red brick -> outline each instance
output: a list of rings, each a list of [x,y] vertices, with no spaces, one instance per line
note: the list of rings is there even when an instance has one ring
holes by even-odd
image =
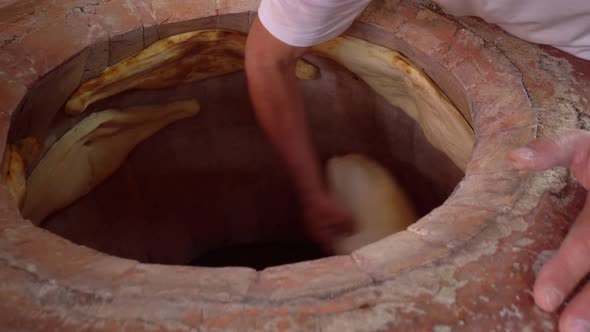
[[[190,326],[191,326],[195,327],[200,325],[201,324],[203,319],[202,314],[202,310],[199,308],[192,308],[194,309],[189,309],[186,313],[183,320]]]
[[[85,263],[80,265],[75,274],[71,274],[61,279],[66,283],[72,287],[85,288],[91,287],[100,293],[108,292],[112,293],[112,287],[116,285],[114,281],[116,280],[139,264],[137,261],[110,256],[102,253],[96,253],[91,259]]]
[[[25,56],[23,56],[24,51],[19,48],[13,48],[9,49],[5,48],[0,50],[0,77],[7,77],[4,79],[17,82],[28,87],[32,86],[35,81],[39,78],[37,71],[29,59]]]
[[[467,86],[474,86],[473,82],[489,81],[507,75],[517,75],[518,71],[508,60],[508,59],[495,48],[486,46],[482,38],[465,29],[459,29],[453,38],[453,42],[448,50],[443,55],[441,59],[444,67],[451,72],[460,63],[465,61],[475,70],[471,73],[469,69],[464,70],[462,74],[466,75],[467,80],[464,85]],[[456,77],[462,81],[466,78],[461,77]]]
[[[343,291],[348,289],[360,287],[368,284],[372,281],[369,275],[362,271],[350,256],[335,256],[324,259],[268,268],[262,271],[259,278],[249,291],[249,295],[256,297],[278,300],[309,296],[325,296]]]
[[[40,228],[28,224],[28,226],[10,234],[5,233],[3,237],[6,242],[6,250],[10,253],[10,257],[18,264],[40,276],[44,279],[61,279],[74,276],[82,271],[86,265],[91,263],[102,255],[97,252],[86,247],[76,245],[68,241]]]
[[[278,331],[282,332],[299,331],[319,331],[319,322],[315,316],[311,315],[301,315],[297,316],[286,316],[282,317],[259,320],[256,324],[256,331]]]
[[[395,7],[396,11],[397,12],[398,12],[404,17],[408,19],[412,19],[416,17],[417,13],[421,10],[421,8],[417,6],[413,6],[413,5],[406,2],[407,3],[403,3],[402,4],[400,0],[400,4]],[[390,5],[385,0],[385,8],[387,8],[392,9]]]
[[[128,331],[187,331],[187,323],[184,321],[186,309],[190,308],[199,312],[201,305],[195,302],[187,302],[180,298],[176,301],[162,298],[134,297],[120,297],[116,296],[102,301],[91,299],[81,307],[84,312],[89,313],[93,316],[103,317],[111,320],[124,322],[133,321],[140,323],[136,325],[132,324]]]
[[[138,16],[140,20],[143,27],[144,43],[144,47],[151,45],[159,39],[158,24],[155,14],[152,9],[151,0],[134,0],[134,11]]]
[[[416,12],[416,16],[410,16],[405,24],[401,25],[396,35],[412,43],[413,47],[430,56],[441,53],[449,48],[454,41],[453,37],[457,31],[458,27],[455,23],[447,19],[441,17],[426,8]]]
[[[242,299],[250,286],[256,278],[256,271],[246,268],[207,268],[183,266],[170,266],[139,264],[116,281],[120,290],[121,294],[140,294],[151,297],[186,298],[196,300],[229,301],[236,301]]]
[[[415,8],[407,7],[403,4],[397,5],[388,4],[381,2],[372,2],[357,21],[372,25],[374,29],[356,24],[349,32],[356,37],[370,40],[378,44],[397,50],[409,57],[429,75],[457,105],[466,118],[470,121],[470,107],[464,96],[466,87],[472,86],[481,83],[480,77],[473,82],[465,82],[465,74],[472,75],[477,72],[472,64],[465,73],[457,72],[449,73],[451,67],[443,65],[446,59],[445,52],[454,42],[454,35],[459,33],[459,25],[449,19],[441,18],[431,11],[426,9],[416,11]],[[391,6],[396,11],[388,11]],[[394,34],[388,33],[382,31],[394,32]],[[475,36],[468,31],[469,36]]]
[[[152,0],[152,8],[157,21],[159,25],[169,24],[202,18],[216,16],[217,12],[215,6],[214,1],[175,0]]]
[[[412,325],[403,326],[401,320],[407,315],[400,315],[400,305],[398,301],[392,303],[378,304],[365,309],[356,310],[318,317],[320,327],[319,331],[326,332],[353,331],[412,331],[416,327],[416,331],[431,331],[433,330],[425,326],[426,325],[417,318]],[[411,311],[410,307],[423,308],[428,306],[421,303],[411,302],[412,304],[408,302],[404,307]]]
[[[464,28],[458,29],[448,50],[442,56],[442,63],[450,72],[454,67],[455,65],[465,60],[470,60],[476,57],[481,57],[481,51],[484,45],[484,40]]]
[[[0,99],[2,102],[0,105],[0,114],[4,116],[4,118],[0,118],[0,125],[5,128],[9,123],[7,122],[9,118],[22,104],[24,98],[27,93],[27,88],[23,85],[17,81],[11,79],[4,75],[0,74]],[[0,130],[0,133],[4,132],[6,130]],[[0,151],[4,151],[2,148]]]
[[[248,33],[250,27],[249,20],[249,12],[244,13],[228,14],[218,16],[217,24],[216,24],[218,28],[237,31],[245,33]]]
[[[514,204],[515,200],[521,193],[519,190],[522,186],[526,177],[524,172],[516,171],[499,172],[467,175],[456,188],[454,192],[445,203],[446,205],[463,206],[480,209],[485,209],[497,213],[501,213],[508,212]]]
[[[2,6],[0,14],[0,22],[8,25],[15,26],[25,27],[29,29],[37,28],[38,26],[46,23],[55,17],[63,15],[67,10],[68,12],[67,4],[71,4],[71,2],[62,1],[61,3],[66,4],[65,8],[55,5],[53,1],[47,0],[20,0],[15,2],[14,0],[12,4],[7,4]]]
[[[97,27],[89,27],[89,21],[83,14],[70,14],[66,16],[58,18],[28,34],[18,41],[7,46],[6,49],[14,51],[19,55],[28,59],[39,76],[43,76],[75,55],[94,42],[95,37],[93,30]]]
[[[457,80],[462,88],[465,96],[470,89],[479,87],[487,84],[487,78],[482,75],[477,69],[475,65],[471,60],[472,59],[466,58],[468,59],[462,59],[456,63],[451,66],[445,66],[445,69],[449,71]]]
[[[111,1],[100,3],[100,5],[96,6],[95,11],[106,31],[108,31],[111,36],[115,36],[132,31],[142,26],[140,18],[135,12],[135,6],[130,2],[122,0],[111,0]]]
[[[479,71],[483,73],[483,75],[491,78],[507,76],[510,77],[515,77],[520,75],[520,73],[514,65],[497,47],[486,44],[487,47],[483,47],[481,50],[481,57],[475,58],[474,61]]]
[[[23,26],[12,24],[8,24],[0,23],[0,45],[6,45],[11,43],[19,38],[26,33],[27,29]]]
[[[431,262],[449,254],[449,250],[445,247],[441,245],[437,245],[424,241],[417,235],[409,231],[402,231],[359,249],[352,254],[354,258],[364,270],[371,274],[372,277],[380,281],[393,278],[405,271]]]
[[[357,17],[357,22],[361,22],[378,28],[388,32],[393,32],[397,31],[404,22],[406,18],[399,14],[389,10],[386,5],[382,2],[376,1],[372,1],[358,19]]]
[[[260,4],[260,0],[214,0],[216,9],[219,15],[235,13],[241,13],[253,11],[257,11]]]
[[[191,271],[157,267],[161,273],[148,273],[130,268],[136,263],[99,255],[86,265],[84,253],[88,251],[24,223],[17,225],[16,208],[10,203],[6,189],[0,186],[0,243],[3,259],[0,263],[0,297],[7,300],[0,304],[0,323],[7,330],[127,330],[131,331],[188,329],[187,324],[202,330],[214,329],[321,330],[434,330],[437,324],[455,324],[451,328],[460,330],[491,329],[518,330],[527,329],[552,330],[556,327],[557,314],[545,314],[536,309],[526,290],[531,288],[534,274],[511,269],[513,262],[530,264],[537,257],[534,253],[557,246],[575,214],[563,202],[571,196],[564,190],[558,196],[545,194],[539,202],[539,211],[527,218],[527,229],[523,235],[506,226],[516,219],[504,216],[505,228],[514,232],[499,242],[497,253],[474,258],[471,247],[457,248],[455,262],[470,260],[469,266],[448,270],[451,274],[437,278],[436,270],[422,269],[388,282],[367,287],[380,294],[379,301],[357,309],[354,301],[341,301],[355,292],[334,293],[332,299],[318,299],[312,289],[310,298],[287,301],[273,315],[267,310],[271,305],[251,299],[242,308],[225,310],[223,305],[210,306],[201,317],[198,290],[204,290],[206,298],[228,300],[221,288],[233,281],[217,282],[224,275],[202,272],[210,277],[197,277],[197,288],[193,290],[189,277],[196,277]],[[377,242],[355,253],[360,265],[371,270],[377,278],[386,278],[446,254],[445,248],[430,244],[465,238],[477,232],[479,224],[444,225],[453,215],[470,216],[480,221],[477,208],[507,211],[513,204],[511,190],[523,188],[522,179],[513,182],[515,176],[503,159],[506,150],[530,138],[535,132],[519,82],[509,63],[494,49],[481,49],[482,45],[469,49],[468,40],[462,40],[450,49],[457,54],[441,61],[437,54],[429,61],[417,59],[429,74],[438,62],[452,69],[462,88],[471,96],[476,128],[481,137],[464,183],[447,203],[454,207],[433,211],[432,220],[425,218],[412,229],[429,241],[422,241],[414,234],[405,232],[393,242]],[[562,90],[587,98],[589,80],[579,75],[575,88],[571,82],[556,83],[555,74],[544,65],[570,61],[553,52],[549,57],[543,58],[544,66],[537,66],[525,74],[524,83],[544,119],[543,134],[577,122],[576,115],[585,115],[574,110],[560,113],[555,101],[563,96]],[[79,51],[71,51],[77,43],[68,43],[62,54],[42,46],[38,55],[27,52],[38,49],[21,43],[26,37],[4,46],[3,54],[11,53],[15,57],[0,57],[2,71],[12,73],[18,87],[28,87],[41,75]],[[58,276],[56,283],[81,287],[84,281],[91,288],[99,288],[109,284],[109,276],[115,276],[115,293],[120,286],[123,298],[108,305],[73,305],[68,292],[56,293],[62,297],[32,297],[33,292],[46,287],[27,272],[16,270],[14,265],[36,270],[45,277]],[[31,30],[46,29],[74,6],[85,5],[84,1],[59,2],[55,7],[48,0],[32,1],[23,0],[0,8],[0,24],[10,22]],[[469,18],[461,22],[484,38],[488,45],[497,43],[515,64],[536,62],[545,54],[538,47],[505,35],[497,29]],[[405,21],[410,21],[409,26],[432,26],[424,12],[405,2],[400,5],[395,1],[374,1],[369,8],[380,8],[375,30],[381,25],[392,33]],[[399,289],[419,285],[430,291],[448,284],[452,287],[465,280],[471,281],[465,286],[455,290],[455,303],[443,306],[433,303],[431,296],[410,296]],[[214,15],[207,21],[182,10],[172,15],[187,16],[162,27],[167,33],[187,31],[195,27],[212,27],[221,22]],[[415,40],[401,40],[392,34],[382,33],[391,40],[386,45],[403,45],[405,55],[414,56]],[[281,284],[292,285],[291,276],[285,272],[285,279],[272,280],[278,292],[293,292]],[[515,241],[524,235],[535,241],[525,250],[516,251]],[[423,273],[431,275],[432,285],[412,283],[411,278]],[[95,66],[85,66],[95,71],[102,67],[104,56],[97,51]],[[207,6],[214,1],[192,2],[183,1],[180,5]],[[328,272],[317,288],[336,277]],[[168,281],[182,285],[168,292]],[[164,8],[174,10],[174,1],[166,1]],[[92,27],[86,35],[91,41],[96,35]],[[151,16],[151,9],[145,8],[141,17]],[[6,135],[6,115],[0,121]],[[238,11],[241,2],[230,2]],[[297,275],[299,284],[305,283],[304,277]],[[504,85],[512,88],[486,90]],[[34,59],[36,66],[34,72],[29,70]],[[12,267],[6,265],[6,258],[12,259]],[[24,248],[11,250],[16,243]],[[373,41],[374,36],[368,33],[364,36]],[[433,30],[428,38],[442,31]],[[21,33],[18,28],[7,35]],[[134,40],[140,35],[132,29]],[[295,317],[293,311],[306,313]],[[209,279],[214,289],[208,291]],[[13,215],[7,219],[4,212],[9,212]],[[485,295],[489,302],[478,300]],[[462,210],[469,204],[474,209]],[[474,243],[483,247],[489,243]],[[109,317],[103,320],[92,316]]]
[[[450,248],[454,248],[459,246],[479,233],[486,225],[494,220],[495,214],[488,211],[465,207],[456,207],[445,205],[434,210],[413,224],[409,226],[408,230],[417,234],[422,238],[429,242],[440,244]]]
[[[210,331],[256,331],[257,320],[261,318],[263,311],[255,305],[237,304],[225,304],[204,308],[202,316],[203,322],[199,327],[205,330]]]
[[[537,115],[533,108],[522,83],[520,76],[511,77],[503,76],[487,82],[485,85],[476,85],[468,89],[467,94],[471,102],[474,118],[473,123],[475,131],[479,135],[488,135],[502,131],[536,125]]]
[[[136,9],[131,2],[123,0],[112,0],[95,7],[96,12],[96,16],[101,25],[110,35],[110,54],[109,65],[114,64],[138,52],[144,48],[144,34],[143,27],[140,16],[136,13]]]
[[[509,171],[516,170],[507,158],[508,152],[524,145],[535,138],[536,126],[529,126],[531,127],[519,128],[501,132],[485,136],[480,135],[477,139],[473,151],[471,160],[466,170],[466,174],[488,173],[492,172]]]

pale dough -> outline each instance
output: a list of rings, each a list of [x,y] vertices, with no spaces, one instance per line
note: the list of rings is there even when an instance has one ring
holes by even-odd
[[[433,146],[447,155],[461,170],[465,170],[475,141],[475,136],[468,120],[470,114],[462,114],[423,72],[410,63],[404,56],[393,50],[357,38],[341,36],[311,48],[312,52],[336,61],[360,77],[380,95],[393,105],[400,108],[419,124],[428,140]],[[66,112],[73,114],[80,113],[91,104],[97,101],[131,89],[152,89],[163,88],[218,76],[243,69],[243,60],[246,35],[236,32],[217,29],[189,32],[169,37],[153,44],[136,54],[105,70],[100,76],[85,83],[78,89],[66,104]],[[301,60],[297,64],[296,72],[299,78],[310,80],[320,77],[318,68]]]
[[[101,75],[84,83],[73,95],[66,104],[66,111],[71,114],[77,114],[83,111],[91,104],[95,102],[131,89],[158,89],[211,78],[238,71],[244,69],[244,52],[246,40],[246,35],[236,32],[218,29],[189,32],[165,38],[153,44],[136,54],[104,70]],[[299,78],[305,80],[313,80],[320,76],[318,68],[300,59],[296,66],[296,73]]]
[[[361,247],[381,239],[393,233],[404,230],[417,219],[411,202],[402,189],[384,167],[365,156],[353,154],[330,159],[327,164],[326,169],[328,183],[331,193],[348,208],[352,211],[355,221],[355,233],[351,236],[338,239],[334,245],[336,254],[348,254]]]
[[[91,114],[71,129],[52,146],[33,171],[27,182],[27,190],[22,211],[23,216],[38,225],[52,212],[64,208],[89,192],[118,169],[135,146],[164,127],[178,120],[195,115],[200,110],[197,100],[190,99],[167,104],[132,107],[124,110],[111,109]]]
[[[391,104],[401,109],[419,124],[427,139],[434,147],[447,155],[461,170],[465,170],[470,158],[475,139],[474,132],[466,118],[470,114],[462,114],[423,72],[410,63],[408,59],[395,51],[357,38],[342,36],[311,48],[313,52],[336,61],[357,75]]]

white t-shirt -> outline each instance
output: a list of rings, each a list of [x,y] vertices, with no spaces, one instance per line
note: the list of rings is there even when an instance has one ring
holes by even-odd
[[[583,59],[590,60],[590,0],[434,0],[456,16],[478,16],[490,23],[496,24],[508,32],[518,37],[531,42],[550,45]],[[258,13],[260,21],[271,34],[285,43],[293,46],[306,47],[321,43],[339,35],[347,29],[370,2],[370,0],[262,0]]]

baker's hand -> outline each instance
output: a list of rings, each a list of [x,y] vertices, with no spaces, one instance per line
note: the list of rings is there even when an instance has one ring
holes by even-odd
[[[551,312],[556,310],[563,302],[566,296],[571,293],[590,271],[590,195],[587,195],[584,208],[573,225],[556,255],[545,264],[538,275],[534,287],[534,297],[536,304],[544,310]],[[581,184],[586,190],[590,190],[590,133],[585,131],[577,130],[555,137],[538,139],[531,142],[527,146],[510,152],[508,157],[519,169],[538,171],[557,166],[568,166]],[[575,332],[590,331],[590,283],[582,286],[581,290],[567,305],[560,316],[559,329],[563,332]]]
[[[326,193],[320,193],[306,197],[303,202],[305,229],[315,242],[316,241],[327,254],[332,254],[334,241],[338,237],[350,234],[353,230],[353,218],[351,213],[335,199]]]

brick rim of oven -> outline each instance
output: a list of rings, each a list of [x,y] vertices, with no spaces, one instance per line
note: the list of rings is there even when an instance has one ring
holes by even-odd
[[[2,260],[36,275],[46,283],[95,298],[111,301],[117,296],[133,298],[136,303],[146,303],[145,311],[151,311],[149,301],[157,299],[169,304],[196,301],[237,304],[257,300],[265,302],[284,302],[307,297],[322,298],[370,286],[399,277],[407,271],[435,262],[444,257],[462,254],[461,247],[475,237],[501,214],[511,208],[522,192],[525,175],[512,169],[503,157],[509,149],[527,142],[536,135],[536,116],[522,84],[522,76],[499,51],[456,23],[432,11],[401,2],[395,12],[390,12],[382,2],[370,6],[348,33],[401,51],[423,68],[462,110],[469,110],[477,138],[473,153],[464,178],[447,201],[408,229],[360,249],[349,256],[339,256],[269,268],[259,272],[246,268],[213,268],[149,265],[106,255],[72,243],[22,220],[5,187],[0,186],[0,248]],[[143,39],[143,48],[148,40],[198,28],[219,27],[246,31],[257,7],[254,1],[216,0],[171,13],[165,6],[147,9],[141,1],[130,2],[134,7],[109,8],[123,2],[112,1],[94,9],[96,14],[92,17],[70,12],[46,25],[47,29],[55,29],[54,24],[62,24],[66,27],[81,24],[78,20],[95,20],[102,31],[87,31],[74,36],[65,44],[45,44],[46,50],[27,49],[25,42],[0,49],[6,70],[0,73],[1,116],[0,125],[0,149],[4,150],[11,115],[25,103],[27,92],[34,89],[36,81],[77,54],[91,57],[95,45],[106,40],[112,44],[126,42],[125,35]],[[344,302],[337,308],[316,308],[319,314],[323,310],[346,310],[357,304]],[[101,15],[119,15],[120,20],[101,21]],[[31,34],[41,35],[48,32],[41,28]]]

